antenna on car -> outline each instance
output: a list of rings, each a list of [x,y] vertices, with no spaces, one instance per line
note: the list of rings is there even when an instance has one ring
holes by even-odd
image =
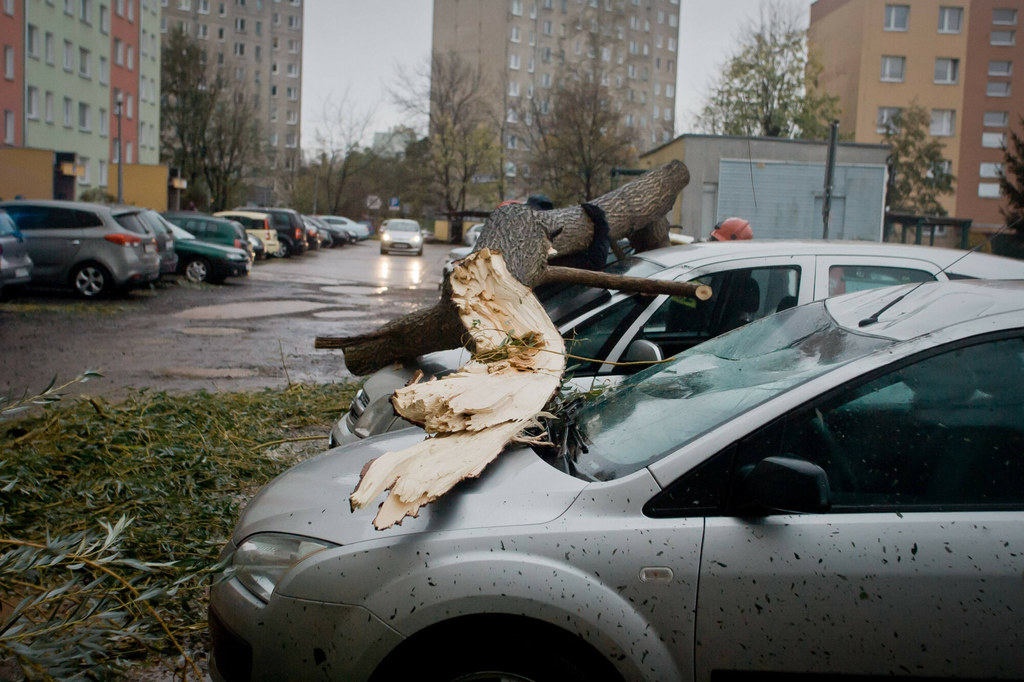
[[[969,250],[965,251],[962,255],[948,265],[942,268],[939,272],[943,274],[970,254],[990,243],[998,236],[1005,231],[1020,224],[1024,219],[1024,215],[1009,223],[1002,226],[998,230]],[[858,326],[862,328],[877,322],[880,315],[912,293],[926,282],[922,281],[917,283],[913,288],[888,303],[872,315],[860,321]]]

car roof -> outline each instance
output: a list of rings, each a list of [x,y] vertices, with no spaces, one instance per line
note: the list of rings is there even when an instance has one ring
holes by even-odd
[[[871,289],[824,300],[826,308],[837,324],[856,332],[901,340],[907,340],[961,326],[977,325],[977,333],[1024,326],[1024,280],[964,280],[940,281]]]
[[[231,210],[229,211],[223,211],[212,214],[216,217],[227,218],[235,217],[236,216],[249,218],[257,220],[262,219],[266,219],[268,215],[265,211],[253,211]]]
[[[644,257],[667,268],[685,265],[696,265],[705,260],[712,261],[722,260],[730,257],[749,258],[780,256],[847,256],[896,257],[929,261],[944,270],[955,264],[954,271],[958,274],[974,277],[992,277],[992,267],[999,266],[999,277],[1024,277],[1024,261],[981,253],[938,247],[861,241],[793,240],[755,240],[735,242],[702,242],[668,247],[642,252]]]
[[[15,200],[0,201],[0,207],[9,206],[33,205],[60,208],[81,209],[108,212],[112,211],[112,207],[104,204],[69,200],[37,199],[17,199]],[[131,207],[134,210],[142,210],[141,208]]]

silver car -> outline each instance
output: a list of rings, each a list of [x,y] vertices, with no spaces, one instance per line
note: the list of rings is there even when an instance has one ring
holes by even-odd
[[[581,401],[548,425],[553,446],[512,445],[485,471],[390,530],[375,531],[373,507],[351,513],[348,501],[366,461],[422,439],[414,428],[340,448],[294,467],[266,487],[247,507],[223,555],[229,570],[211,589],[210,614],[215,679],[448,680],[464,679],[700,681],[793,675],[994,679],[1020,677],[1024,558],[1024,282],[970,280],[922,283],[869,290],[788,309],[682,352],[674,361],[638,373],[594,399]]]
[[[1011,279],[1024,278],[1024,262],[985,254],[920,246],[857,242],[757,240],[742,242],[709,242],[647,251],[612,266],[612,272],[634,276],[708,283],[716,293],[708,302],[665,296],[651,297],[574,287],[552,293],[536,292],[568,343],[569,353],[597,361],[571,360],[567,375],[580,389],[616,381],[629,369],[611,363],[623,360],[661,360],[748,322],[792,306],[852,291],[904,283],[969,277]],[[456,350],[417,358],[402,365],[390,366],[373,374],[331,431],[330,443],[336,445],[410,425],[396,416],[389,401],[394,390],[406,384],[419,368],[429,377],[453,371],[470,359],[468,351]]]
[[[24,242],[24,238],[18,230],[15,224],[5,211],[0,210],[0,298],[4,297],[4,288],[9,291],[28,283],[31,279],[33,264]]]
[[[390,219],[384,221],[380,228],[380,254],[389,254],[395,251],[402,252],[410,252],[417,256],[423,256],[423,240],[420,224],[416,220],[400,219]]]
[[[0,207],[9,214],[25,238],[25,243],[34,264],[33,283],[71,287],[80,297],[91,299],[109,295],[116,291],[144,285],[159,279],[160,261],[154,231],[138,216],[143,209],[131,207],[112,207],[81,202],[50,200],[20,200],[0,203]]]

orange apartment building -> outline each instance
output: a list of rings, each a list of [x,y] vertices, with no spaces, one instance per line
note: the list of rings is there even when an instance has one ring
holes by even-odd
[[[956,178],[955,194],[943,203],[950,216],[972,219],[975,231],[990,231],[1004,224],[998,180],[1009,129],[1019,130],[1024,109],[1024,36],[1019,35],[1024,5],[1020,0],[904,0],[901,4],[879,0],[816,0],[811,6],[809,41],[821,56],[824,67],[822,85],[841,100],[840,132],[852,133],[856,142],[872,143],[881,141],[885,125],[895,112],[916,103],[931,112],[931,134],[946,143],[944,153]]]

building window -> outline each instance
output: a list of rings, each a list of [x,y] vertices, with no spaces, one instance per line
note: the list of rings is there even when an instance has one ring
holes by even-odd
[[[509,135],[507,139],[507,148],[511,150],[517,149],[517,137],[514,135]]]
[[[100,108],[98,112],[99,122],[98,130],[101,137],[107,137],[109,130],[108,113],[106,109]]]
[[[881,81],[886,82],[903,82],[905,75],[905,56],[891,56],[883,55],[881,63]]]
[[[508,92],[509,96],[519,96],[519,83],[516,81],[509,81],[509,88]]]
[[[100,29],[103,34],[108,34],[110,30],[110,21],[109,8],[105,5],[100,5]]]
[[[80,19],[87,24],[92,24],[93,0],[80,0]]]
[[[910,7],[907,5],[899,5],[891,4],[885,6],[884,30],[889,31],[907,31],[908,29]]]
[[[118,38],[115,38],[114,45],[114,62],[116,65],[123,66],[124,62],[124,44],[122,40]]]
[[[91,132],[91,109],[90,105],[80,102],[78,106],[78,126],[81,131],[86,132]]]
[[[510,41],[515,43],[519,43],[521,39],[520,34],[520,28],[517,26],[513,26],[511,29]]]
[[[1009,77],[1012,75],[1012,61],[989,61],[988,76]]]
[[[1000,184],[991,182],[980,182],[978,186],[978,198],[993,198],[997,199],[1001,197]]]
[[[45,122],[52,125],[54,121],[54,94],[49,91],[45,93],[44,102],[44,112]]]
[[[55,63],[55,39],[53,33],[47,31],[44,38],[44,44],[45,60],[47,64],[52,65]]]
[[[15,116],[13,111],[5,110],[4,113],[4,144],[13,145],[15,141]]]
[[[26,106],[26,116],[31,119],[39,119],[39,93],[38,88],[29,85],[27,89]]]
[[[1015,45],[1015,31],[1009,30],[1000,30],[998,31],[992,31],[991,35],[990,44],[994,46],[1011,46]]]
[[[99,82],[104,85],[108,84],[109,80],[109,62],[105,56],[100,56],[99,61]]]
[[[934,78],[935,84],[955,84],[958,82],[959,60],[951,58],[939,58],[935,59]]]
[[[85,78],[91,78],[91,53],[88,49],[80,48],[79,51],[79,75]]]
[[[129,164],[133,163],[133,142],[128,140],[125,144],[125,163]]]
[[[291,101],[298,101],[299,97],[298,96],[298,89],[293,87],[288,87],[286,93],[287,99]]]
[[[898,130],[893,120],[901,113],[901,108],[897,107],[878,107],[876,132],[880,134],[885,134],[886,132]]]
[[[998,178],[1002,177],[1003,167],[1003,163],[981,162],[979,170],[979,176],[982,178]]]
[[[989,127],[1008,127],[1008,112],[985,112],[984,117],[984,126]]]
[[[930,134],[933,136],[953,136],[955,131],[955,123],[956,119],[955,110],[943,109],[933,109],[931,115]]]
[[[522,0],[511,0],[511,14],[515,16],[522,16],[523,12],[523,5]]]
[[[1006,138],[1005,133],[983,132],[982,137],[982,147],[1004,149]]]
[[[299,76],[299,69],[298,65],[294,63],[287,64],[287,73],[288,77],[295,78]]]
[[[991,81],[987,83],[986,90],[986,95],[992,97],[1009,97],[1011,93],[1011,83],[1008,81]]]
[[[78,160],[78,164],[83,171],[79,177],[79,184],[84,185],[89,185],[91,182],[90,165],[91,167],[90,158],[82,156]]]
[[[15,75],[15,57],[14,48],[10,46],[4,46],[4,75],[6,79],[13,80]]]
[[[27,28],[26,46],[29,57],[39,58],[39,31],[37,26],[29,24]]]
[[[235,43],[234,48],[234,56],[244,56],[245,52],[245,43]]]
[[[98,163],[99,173],[98,184],[102,187],[107,186],[108,182],[108,162],[104,160],[99,160]]]
[[[73,71],[73,45],[70,41],[64,40],[63,63],[63,67],[65,71]]]
[[[129,71],[134,69],[134,46],[128,44],[126,54],[127,58],[127,62],[126,67]]]
[[[939,12],[938,33],[948,33],[957,34],[961,33],[962,28],[963,8],[959,7],[940,7]]]
[[[239,33],[245,33],[245,18],[236,18],[235,23],[235,31]]]
[[[513,70],[518,70],[520,67],[520,59],[519,55],[515,54],[510,54],[509,59],[509,68]]]
[[[1017,9],[997,8],[993,10],[993,24],[1002,25],[1016,25],[1017,21]]]
[[[132,119],[134,114],[135,105],[134,99],[134,95],[129,93],[126,98],[125,109],[126,115],[128,119]]]
[[[293,15],[288,16],[288,27],[292,29],[297,29],[301,27],[301,21],[300,17]]]

